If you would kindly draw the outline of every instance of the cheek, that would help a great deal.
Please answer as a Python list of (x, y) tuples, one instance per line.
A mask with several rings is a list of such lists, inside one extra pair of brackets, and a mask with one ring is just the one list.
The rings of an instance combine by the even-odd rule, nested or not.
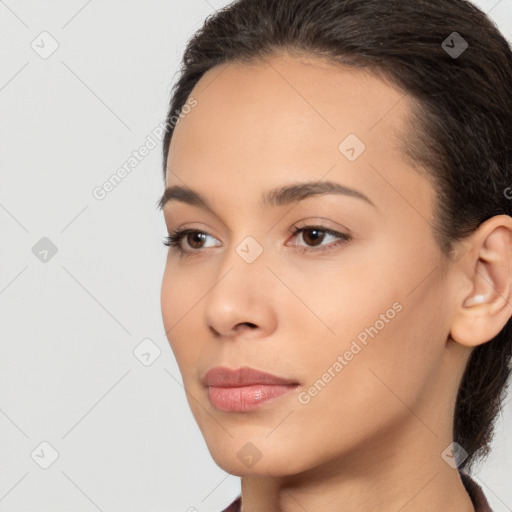
[[(284, 443), (286, 439), (299, 438), (306, 432), (323, 432), (321, 439), (317, 437), (317, 452), (314, 456), (319, 458), (332, 456), (332, 450), (343, 452), (358, 446), (367, 446), (411, 420), (411, 409), (422, 417), (421, 404), (431, 389), (439, 363), (438, 356), (433, 344), (426, 343), (424, 338), (429, 329), (422, 316), (424, 309), (404, 300), (400, 301), (403, 307), (383, 328), (376, 321), (389, 304), (393, 297), (368, 307), (357, 323), (350, 315), (342, 317), (337, 325), (340, 332), (347, 326), (347, 334), (339, 336), (335, 342), (323, 338), (314, 349), (308, 348), (303, 353), (307, 360), (306, 371), (309, 377), (305, 382), (301, 404), (294, 409), (294, 421), (279, 433)], [(361, 342), (361, 338), (366, 339), (366, 344)], [(362, 332), (366, 336), (357, 338)]]
[(165, 325), (166, 333), (172, 326), (173, 322), (173, 318), (176, 314), (175, 307), (178, 303), (177, 299), (178, 291), (174, 283), (174, 276), (171, 275), (169, 264), (167, 264), (164, 271), (161, 287), (161, 307), (162, 317)]
[(199, 345), (198, 341), (205, 337), (200, 335), (200, 322), (190, 320), (195, 316), (194, 308), (199, 308), (201, 298), (205, 292), (190, 272), (176, 271), (172, 264), (168, 263), (164, 271), (161, 289), (161, 314), (166, 335), (180, 368), (193, 356), (193, 352)]
[[(428, 388), (439, 369), (448, 330), (440, 304), (443, 291), (442, 277), (433, 274), (428, 280), (423, 279), (434, 269), (435, 254), (412, 258), (388, 248), (385, 257), (371, 264), (362, 257), (349, 263), (350, 272), (331, 269), (324, 274), (320, 267), (308, 294), (308, 305), (330, 327), (329, 331), (317, 322), (309, 331), (309, 336), (299, 337), (305, 374), (309, 376), (307, 387), (318, 381), (318, 398), (311, 399), (321, 407), (334, 406), (341, 403), (356, 409), (361, 405), (379, 410), (379, 405), (388, 402), (402, 408), (397, 396), (408, 404), (415, 403)], [(315, 329), (317, 340), (312, 343)]]
[(192, 266), (180, 268), (177, 262), (177, 256), (169, 256), (164, 271), (161, 288), (161, 306), (163, 320), (168, 324), (167, 328), (179, 322), (187, 315), (194, 314), (194, 306), (200, 306), (200, 302), (207, 290), (205, 284), (205, 276), (201, 274), (199, 268)]

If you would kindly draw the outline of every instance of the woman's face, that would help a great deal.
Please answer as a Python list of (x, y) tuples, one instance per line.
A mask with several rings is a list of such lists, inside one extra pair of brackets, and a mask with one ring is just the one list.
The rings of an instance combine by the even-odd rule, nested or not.
[[(182, 375), (189, 405), (216, 463), (231, 474), (296, 474), (329, 462), (350, 461), (351, 467), (395, 453), (398, 444), (412, 447), (408, 456), (417, 457), (414, 446), (433, 446), (441, 452), (451, 440), (450, 416), (459, 375), (454, 369), (462, 361), (456, 345), (447, 341), (450, 330), (450, 289), (447, 268), (432, 234), (434, 194), (431, 184), (416, 172), (398, 149), (398, 135), (408, 133), (409, 97), (369, 74), (316, 60), (282, 55), (251, 66), (227, 64), (207, 72), (190, 95), (197, 101), (175, 128), (168, 157), (166, 185), (191, 188), (209, 207), (189, 203), (183, 194), (167, 201), (163, 209), (169, 233), (187, 228), (201, 234), (184, 236), (177, 247), (169, 247), (161, 294), (164, 326)], [(219, 408), (210, 401), (208, 387), (201, 382), (208, 370), (220, 366), (235, 369), (246, 366), (299, 383), (285, 393), (244, 411)], [(306, 183), (331, 183), (357, 192), (316, 195), (276, 194), (269, 197), (269, 191)], [(293, 229), (310, 228), (293, 234)]]

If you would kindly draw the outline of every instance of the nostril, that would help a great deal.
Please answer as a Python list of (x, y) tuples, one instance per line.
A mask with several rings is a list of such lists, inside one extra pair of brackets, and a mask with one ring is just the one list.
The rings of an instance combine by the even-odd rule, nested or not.
[(252, 330), (258, 327), (256, 326), (258, 325), (248, 322), (242, 322), (238, 324), (237, 324), (234, 330), (237, 331)]
[[(234, 327), (234, 331), (239, 331), (247, 329), (254, 329), (258, 327), (256, 324), (248, 322), (241, 322)], [(210, 332), (212, 333), (214, 337), (218, 337), (221, 336), (221, 332), (220, 332), (210, 325), (209, 328)]]

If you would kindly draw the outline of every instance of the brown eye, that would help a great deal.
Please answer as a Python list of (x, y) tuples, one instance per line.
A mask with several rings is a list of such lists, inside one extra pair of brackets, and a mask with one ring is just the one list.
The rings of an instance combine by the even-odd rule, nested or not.
[(195, 249), (199, 249), (201, 248), (201, 244), (204, 243), (206, 236), (204, 233), (198, 232), (188, 232), (185, 237), (188, 245), (191, 247)]
[[(336, 249), (340, 246), (352, 240), (352, 236), (348, 234), (342, 233), (326, 228), (319, 226), (307, 226), (300, 228), (294, 228), (292, 231), (293, 235), (297, 235), (301, 234), (302, 236), (298, 237), (294, 245), (302, 252), (315, 254), (324, 253)], [(327, 236), (333, 239), (333, 243), (324, 244), (325, 238)], [(304, 243), (298, 243), (301, 237)]]
[[(197, 254), (201, 253), (204, 248), (202, 245), (206, 240), (208, 236), (213, 239), (215, 238), (207, 233), (193, 229), (186, 229), (184, 230), (177, 230), (170, 234), (164, 241), (164, 245), (169, 247), (177, 251), (181, 259), (189, 255)], [(182, 240), (186, 238), (186, 243), (187, 247), (182, 247)]]
[(303, 229), (303, 233), (302, 237), (305, 242), (309, 245), (313, 245), (314, 246), (319, 244), (323, 241), (326, 232), (322, 230), (314, 228)]

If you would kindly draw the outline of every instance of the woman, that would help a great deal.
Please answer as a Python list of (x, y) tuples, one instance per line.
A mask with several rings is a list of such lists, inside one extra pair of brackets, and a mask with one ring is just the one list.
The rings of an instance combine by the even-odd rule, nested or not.
[(511, 351), (512, 163), (512, 50), (502, 35), (483, 13), (464, 0), (365, 0), (238, 0), (209, 18), (187, 45), (180, 78), (171, 95), (163, 153), (166, 190), (160, 202), (169, 233), (169, 248), (161, 295), (163, 323), (182, 375), (189, 405), (215, 462), (227, 472), (242, 477), (241, 495), (225, 511), (474, 511), (491, 510), (483, 492), (469, 475), (470, 467), (487, 452), (510, 372)]

